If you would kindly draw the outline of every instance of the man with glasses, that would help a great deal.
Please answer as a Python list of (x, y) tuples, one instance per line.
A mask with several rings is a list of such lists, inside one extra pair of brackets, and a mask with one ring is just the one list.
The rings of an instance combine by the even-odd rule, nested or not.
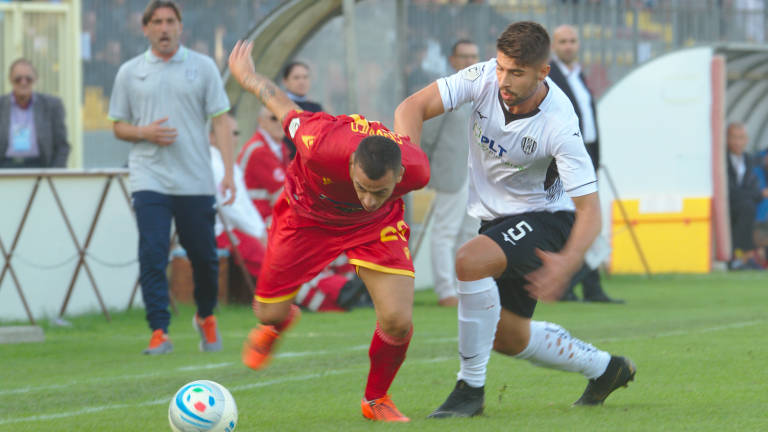
[(62, 101), (57, 97), (40, 93), (34, 91), (38, 73), (30, 61), (20, 58), (13, 62), (9, 70), (9, 76), (12, 86), (12, 92), (6, 95), (0, 96), (0, 168), (38, 168), (65, 167), (70, 149), (68, 141)]

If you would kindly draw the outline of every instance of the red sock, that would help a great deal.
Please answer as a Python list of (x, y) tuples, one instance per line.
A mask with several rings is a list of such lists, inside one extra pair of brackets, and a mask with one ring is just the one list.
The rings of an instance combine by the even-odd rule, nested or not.
[(365, 399), (369, 401), (385, 396), (398, 370), (405, 359), (406, 354), (413, 332), (413, 326), (405, 337), (401, 338), (396, 338), (389, 335), (385, 334), (377, 322), (377, 326), (373, 336), (369, 351), (369, 356), (371, 364), (365, 391)]

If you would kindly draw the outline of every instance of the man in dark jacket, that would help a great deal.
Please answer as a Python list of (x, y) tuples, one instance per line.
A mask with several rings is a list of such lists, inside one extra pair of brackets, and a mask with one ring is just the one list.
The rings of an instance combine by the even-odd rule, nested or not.
[(70, 150), (64, 118), (64, 110), (61, 100), (57, 97), (40, 93), (34, 91), (37, 73), (33, 65), (28, 60), (21, 58), (13, 62), (9, 70), (9, 78), (12, 84), (12, 93), (0, 96), (0, 168), (40, 168), (65, 167)]
[(757, 205), (763, 197), (757, 177), (754, 172), (754, 162), (744, 151), (748, 141), (748, 137), (745, 126), (740, 123), (730, 123), (727, 129), (727, 142), (728, 156), (727, 161), (730, 216), (733, 251), (733, 259), (730, 264), (730, 269), (757, 268), (756, 259), (756, 248), (753, 240), (756, 211)]
[[(579, 49), (579, 40), (577, 30), (571, 26), (563, 25), (553, 31), (552, 43), (553, 59), (551, 63), (549, 76), (563, 91), (571, 101), (578, 117), (583, 140), (596, 172), (599, 167), (599, 139), (595, 106), (593, 97), (587, 85), (580, 65), (577, 60)], [(599, 270), (585, 267), (577, 275), (560, 300), (577, 302), (578, 298), (574, 291), (575, 284), (582, 283), (584, 300), (588, 302), (623, 303), (623, 300), (611, 298), (603, 291), (600, 280)]]

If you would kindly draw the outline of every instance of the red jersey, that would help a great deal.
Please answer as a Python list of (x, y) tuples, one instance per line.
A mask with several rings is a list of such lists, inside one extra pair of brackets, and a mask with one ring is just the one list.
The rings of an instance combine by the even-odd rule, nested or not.
[(244, 181), (247, 188), (247, 192), (253, 203), (266, 222), (271, 215), (274, 202), (281, 192), (285, 182), (285, 170), (289, 161), (287, 151), (281, 142), (277, 142), (281, 150), (281, 157), (276, 156), (263, 134), (258, 130), (243, 147), (238, 155), (237, 162), (244, 174)]
[[(411, 143), (408, 137), (394, 133), (378, 122), (369, 121), (358, 115), (346, 115), (334, 116), (321, 112), (317, 113), (290, 111), (282, 124), (287, 136), (292, 139), (297, 149), (297, 155), (287, 171), (285, 196), (290, 200), (292, 209), (299, 216), (331, 225), (349, 225), (366, 223), (384, 217), (390, 213), (401, 196), (411, 191), (423, 188), (429, 181), (429, 166), (426, 154), (419, 148)], [(373, 212), (364, 211), (352, 184), (349, 164), (351, 155), (357, 148), (360, 141), (370, 135), (380, 135), (391, 139), (400, 145), (402, 165), (405, 169), (402, 180), (396, 185), (392, 195), (380, 208)]]

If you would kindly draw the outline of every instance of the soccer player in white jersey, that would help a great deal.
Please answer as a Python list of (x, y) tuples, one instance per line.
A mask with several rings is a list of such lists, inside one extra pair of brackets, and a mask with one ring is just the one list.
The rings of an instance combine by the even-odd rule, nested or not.
[(445, 402), (429, 416), (438, 418), (475, 416), (483, 411), (486, 368), (492, 350), (548, 368), (581, 373), (589, 380), (586, 389), (575, 405), (600, 405), (611, 392), (634, 378), (636, 368), (630, 359), (612, 355), (574, 337), (558, 324), (531, 320), (537, 301), (557, 301), (574, 273), (582, 266), (584, 254), (601, 229), (601, 219), (595, 174), (580, 135), (578, 119), (568, 98), (548, 77), (550, 37), (541, 25), (531, 22), (518, 22), (509, 26), (497, 40), (497, 58), (468, 67), (451, 76), (439, 79), (402, 102), (395, 112), (395, 132), (410, 136), (413, 142), (419, 142), (423, 121), (468, 103), (474, 104), (468, 130), (470, 179), (469, 214), (482, 220), (480, 234), (462, 246), (457, 253), (455, 266), (459, 285), (458, 313), (460, 369), (456, 386)]

